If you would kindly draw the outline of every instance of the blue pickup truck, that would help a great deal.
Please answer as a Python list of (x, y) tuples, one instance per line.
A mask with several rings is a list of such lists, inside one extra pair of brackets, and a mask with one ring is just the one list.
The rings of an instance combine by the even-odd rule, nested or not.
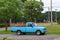
[(26, 26), (22, 27), (24, 26), (12, 26), (11, 29), (12, 32), (16, 32), (18, 34), (16, 35), (21, 35), (23, 33), (36, 33), (34, 34), (39, 35), (43, 34), (43, 36), (46, 32), (47, 31), (45, 27), (37, 26), (37, 24), (33, 22), (28, 22), (27, 21)]

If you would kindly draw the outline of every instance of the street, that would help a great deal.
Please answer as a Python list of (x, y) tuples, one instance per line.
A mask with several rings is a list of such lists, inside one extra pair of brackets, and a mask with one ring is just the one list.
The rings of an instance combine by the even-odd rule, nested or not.
[(0, 39), (7, 38), (7, 39), (16, 40), (60, 40), (60, 35), (53, 35), (55, 34), (49, 35), (39, 35), (41, 36), (33, 35), (22, 35), (10, 34), (0, 34)]

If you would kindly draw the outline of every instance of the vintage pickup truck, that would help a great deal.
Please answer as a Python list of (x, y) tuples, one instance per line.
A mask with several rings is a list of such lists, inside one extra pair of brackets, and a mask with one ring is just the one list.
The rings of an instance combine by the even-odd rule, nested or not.
[(37, 24), (33, 22), (26, 22), (26, 26), (12, 26), (11, 29), (12, 32), (16, 32), (18, 36), (19, 35), (20, 35), (24, 33), (35, 33), (37, 35), (43, 34), (43, 36), (46, 32), (47, 31), (45, 27), (37, 26)]

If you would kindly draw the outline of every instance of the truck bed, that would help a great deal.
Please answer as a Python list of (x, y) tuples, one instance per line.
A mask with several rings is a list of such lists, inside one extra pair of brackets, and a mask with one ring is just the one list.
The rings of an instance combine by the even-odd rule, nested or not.
[(26, 27), (19, 26), (15, 27), (17, 26), (13, 26), (12, 28), (11, 26), (11, 30), (14, 32), (18, 31), (16, 30), (21, 30), (23, 33), (25, 31)]
[(26, 23), (14, 23), (10, 26), (20, 26), (21, 27), (26, 26)]

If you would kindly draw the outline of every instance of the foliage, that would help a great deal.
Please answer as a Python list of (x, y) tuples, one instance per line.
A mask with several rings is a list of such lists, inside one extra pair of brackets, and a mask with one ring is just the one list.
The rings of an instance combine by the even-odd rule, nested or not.
[(60, 24), (60, 20), (56, 21), (59, 23), (57, 24)]
[(57, 19), (60, 20), (60, 11), (58, 11), (57, 14)]
[[(50, 19), (51, 21), (51, 13), (52, 12), (48, 11), (44, 13), (43, 12), (42, 20), (46, 19), (44, 20), (46, 20)], [(54, 23), (56, 20), (56, 16), (58, 21), (60, 18), (60, 12), (52, 11), (53, 19)]]
[(30, 1), (25, 1), (24, 4), (24, 11), (23, 9), (24, 13), (24, 16), (27, 21), (34, 21), (36, 18), (37, 22), (39, 20), (41, 15), (41, 11), (43, 11), (43, 3), (39, 1), (39, 2), (35, 0), (28, 0)]
[[(3, 20), (6, 24), (8, 20), (9, 21), (10, 18), (15, 21), (16, 21), (17, 18), (19, 21), (29, 20), (32, 21), (33, 20), (34, 22), (35, 18), (38, 22), (38, 19), (40, 22), (41, 11), (43, 11), (43, 5), (42, 1), (40, 2), (41, 1), (32, 0), (34, 1), (30, 0), (31, 1), (25, 0), (0, 0), (0, 21)], [(21, 17), (24, 16), (24, 18)], [(23, 2), (23, 3), (22, 4), (22, 2)], [(37, 16), (38, 17), (36, 17), (36, 16)]]
[(8, 25), (7, 21), (9, 21), (10, 17), (12, 19), (13, 18), (17, 18), (21, 17), (22, 13), (21, 15), (21, 10), (22, 6), (21, 3), (22, 5), (21, 0), (0, 0), (0, 19), (3, 19), (6, 25), (6, 29), (7, 27), (7, 23)]
[(0, 28), (2, 28), (6, 26), (5, 24), (0, 24)]
[(13, 0), (0, 0), (0, 18), (8, 20), (6, 19), (9, 19), (15, 17), (17, 17), (20, 12), (21, 8), (21, 7), (20, 3), (21, 4), (20, 0), (15, 0), (17, 1)]
[(27, 0), (22, 0), (20, 1), (25, 2)]
[[(2, 23), (0, 24), (0, 28), (5, 28), (6, 24)], [(10, 25), (11, 24), (7, 24), (8, 28)]]

